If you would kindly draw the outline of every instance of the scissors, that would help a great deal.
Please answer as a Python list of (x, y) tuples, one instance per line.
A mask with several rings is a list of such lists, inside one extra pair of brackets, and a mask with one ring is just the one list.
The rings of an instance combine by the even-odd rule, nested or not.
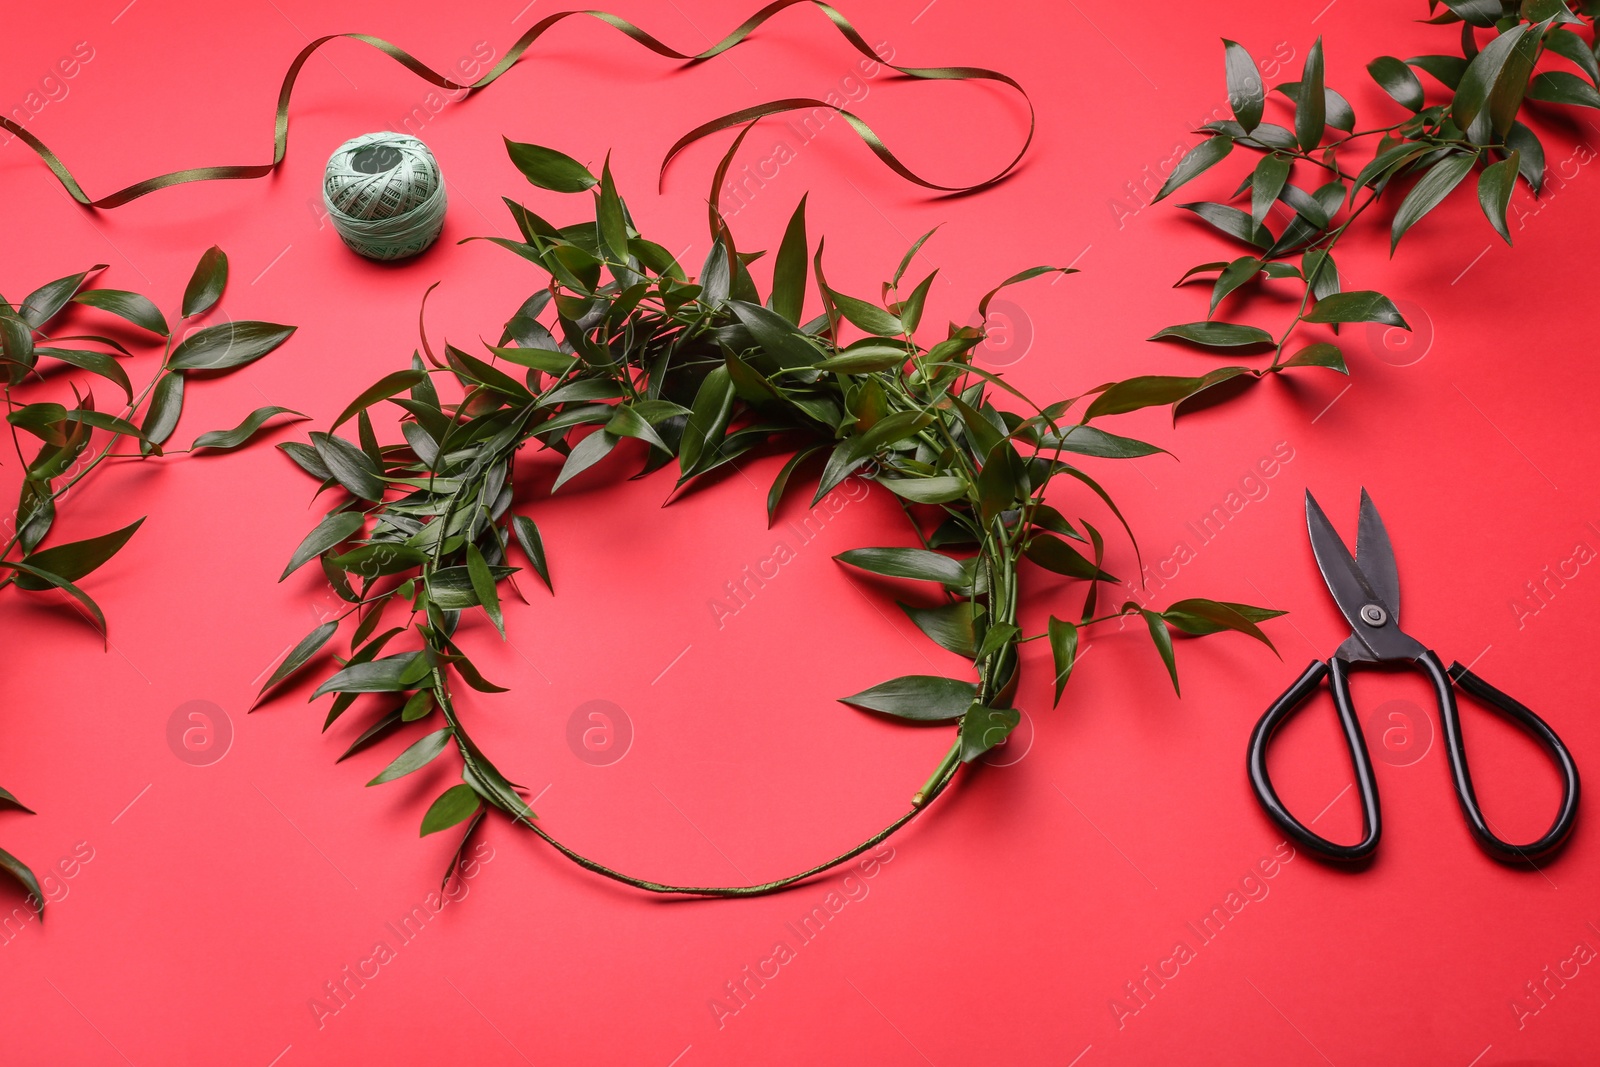
[[(1536, 859), (1555, 851), (1566, 841), (1575, 821), (1580, 787), (1577, 769), (1568, 749), (1554, 731), (1531, 710), (1454, 662), (1447, 672), (1437, 654), (1400, 629), (1398, 575), (1392, 547), (1380, 515), (1364, 488), (1361, 495), (1356, 553), (1353, 557), (1310, 492), (1305, 495), (1310, 542), (1319, 568), (1339, 608), (1353, 630), (1328, 661), (1315, 660), (1254, 726), (1249, 745), (1248, 768), (1254, 792), (1269, 816), (1296, 842), (1327, 859), (1350, 862), (1366, 861), (1377, 848), (1381, 831), (1380, 807), (1371, 760), (1350, 696), (1349, 673), (1356, 667), (1412, 665), (1433, 682), (1453, 784), (1467, 825), (1480, 846), (1497, 860), (1508, 863)], [(1525, 846), (1504, 841), (1491, 829), (1476, 798), (1463, 741), (1454, 687), (1459, 687), (1527, 730), (1550, 754), (1564, 779), (1558, 816), (1545, 834)], [(1351, 757), (1363, 813), (1363, 839), (1354, 845), (1342, 845), (1319, 836), (1290, 813), (1280, 800), (1266, 769), (1267, 748), (1276, 731), (1318, 687), (1326, 676)]]

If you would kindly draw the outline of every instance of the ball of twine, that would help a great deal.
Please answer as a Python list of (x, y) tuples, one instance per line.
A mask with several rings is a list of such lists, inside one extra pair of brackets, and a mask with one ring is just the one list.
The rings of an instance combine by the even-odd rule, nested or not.
[(323, 201), (335, 228), (348, 247), (365, 257), (377, 260), (394, 260), (416, 255), (431, 245), (441, 231), (447, 205), (445, 186), (437, 162), (425, 144), (417, 138), (393, 132), (377, 132), (359, 136), (344, 143), (332, 154), (325, 169)]

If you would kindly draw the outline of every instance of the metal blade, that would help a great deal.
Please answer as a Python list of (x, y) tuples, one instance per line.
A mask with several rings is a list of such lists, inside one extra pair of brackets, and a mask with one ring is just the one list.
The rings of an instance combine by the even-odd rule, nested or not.
[(1356, 559), (1357, 565), (1366, 576), (1368, 583), (1393, 620), (1398, 624), (1400, 612), (1399, 579), (1391, 542), (1383, 522), (1367, 491), (1362, 488)]
[(1359, 613), (1364, 605), (1380, 602), (1379, 598), (1369, 585), (1367, 578), (1309, 490), (1306, 494), (1306, 512), (1309, 536), (1317, 563), (1335, 601), (1355, 633), (1359, 634), (1368, 629), (1361, 621)]

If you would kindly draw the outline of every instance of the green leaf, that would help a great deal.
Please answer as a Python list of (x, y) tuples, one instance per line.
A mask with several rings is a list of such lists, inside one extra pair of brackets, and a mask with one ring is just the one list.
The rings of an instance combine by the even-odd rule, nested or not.
[(1166, 376), (1140, 376), (1113, 383), (1101, 390), (1086, 412), (1084, 418), (1089, 420), (1105, 415), (1118, 414), (1153, 406), (1176, 404), (1200, 391), (1229, 377), (1249, 373), (1249, 367), (1227, 367), (1202, 377)]
[(533, 520), (521, 515), (514, 515), (512, 525), (514, 534), (523, 551), (527, 555), (534, 570), (553, 594), (553, 586), (549, 575), (545, 552), (539, 531)]
[(1600, 93), (1594, 85), (1566, 71), (1550, 71), (1536, 75), (1528, 91), (1528, 96), (1536, 100), (1560, 104), (1600, 109)]
[(1246, 212), (1217, 203), (1202, 202), (1178, 205), (1181, 209), (1189, 210), (1226, 235), (1259, 248), (1266, 249), (1274, 245), (1275, 239), (1269, 228), (1259, 224)]
[(1367, 70), (1375, 82), (1396, 101), (1413, 112), (1421, 111), (1425, 101), (1424, 91), (1420, 81), (1405, 62), (1390, 56), (1380, 56), (1368, 63)]
[(440, 655), (441, 662), (449, 664), (461, 675), (470, 688), (480, 692), (493, 693), (509, 692), (506, 687), (502, 687), (488, 681), (465, 656), (457, 654)]
[(875, 481), (904, 499), (923, 504), (941, 504), (964, 498), (967, 492), (968, 484), (964, 478), (956, 475), (938, 475), (926, 477), (901, 478), (880, 475)]
[(363, 525), (364, 517), (360, 512), (348, 511), (336, 511), (325, 516), (300, 544), (291, 557), (279, 580), (281, 582), (301, 566), (354, 535)]
[[(1503, 7), (1501, 0), (1443, 0), (1447, 8), (1456, 16), (1475, 26), (1486, 27), (1493, 25), (1502, 15)], [(1430, 4), (1430, 9), (1435, 5)]]
[(470, 542), (466, 546), (467, 569), (473, 590), (481, 604), (504, 640), (505, 634), (503, 615), (499, 602), (495, 580), (484, 557), (476, 545)]
[[(1519, 6), (1521, 18), (1526, 21), (1537, 22), (1548, 20), (1559, 23), (1582, 24), (1563, 0), (1522, 0)], [(1573, 6), (1588, 7), (1593, 6), (1580, 0)], [(1503, 16), (1503, 8), (1495, 13), (1491, 21)]]
[(919, 608), (900, 603), (900, 607), (916, 626), (938, 645), (958, 655), (971, 659), (976, 656), (975, 618), (979, 609), (971, 600), (963, 600), (933, 608)]
[(1178, 287), (1197, 274), (1222, 270), (1229, 265), (1230, 261), (1213, 261), (1193, 266), (1183, 274), (1173, 287)]
[(214, 245), (203, 253), (184, 291), (181, 313), (186, 318), (201, 314), (216, 304), (225, 289), (228, 276), (228, 258), (220, 248)]
[(1330, 368), (1348, 376), (1349, 372), (1339, 348), (1331, 343), (1314, 343), (1301, 348), (1279, 366), (1312, 366)]
[(886, 681), (840, 701), (857, 707), (919, 722), (945, 722), (959, 720), (976, 699), (976, 686), (972, 683), (944, 677), (924, 675), (908, 675)]
[(989, 451), (977, 478), (975, 487), (979, 500), (979, 515), (984, 528), (988, 529), (998, 515), (1021, 503), (1028, 495), (1027, 472), (1014, 446), (1008, 440), (1002, 440)]
[(469, 381), (478, 383), (497, 393), (517, 403), (527, 403), (533, 400), (532, 395), (523, 384), (497, 368), (451, 345), (446, 344), (446, 362), (459, 376)]
[(728, 368), (725, 363), (713, 367), (699, 386), (680, 441), (679, 458), (682, 481), (696, 473), (704, 461), (712, 459), (725, 434), (732, 409), (735, 395)]
[(1181, 695), (1178, 679), (1171, 636), (1167, 629), (1167, 625), (1160, 614), (1146, 609), (1138, 609), (1146, 622), (1153, 641), (1169, 674), (1176, 694)]
[(95, 601), (69, 580), (26, 561), (3, 561), (0, 565), (16, 570), (19, 578), (24, 574), (40, 579), (49, 585), (61, 589), (76, 600), (86, 609), (97, 629), (104, 637), (106, 633), (106, 623), (103, 613)]
[(312, 695), (312, 700), (331, 692), (348, 693), (378, 693), (403, 691), (413, 688), (427, 677), (431, 669), (427, 656), (420, 652), (409, 652), (383, 657), (369, 662), (353, 662), (324, 681)]
[(922, 549), (885, 547), (851, 549), (832, 557), (840, 562), (879, 575), (937, 582), (949, 586), (961, 586), (967, 583), (968, 577), (960, 562), (942, 554)]
[(915, 332), (920, 323), (926, 301), (932, 283), (937, 276), (939, 270), (935, 269), (913, 288), (912, 293), (901, 302), (898, 310), (905, 332), (910, 335)]
[(1429, 145), (1404, 142), (1378, 152), (1356, 175), (1352, 193), (1368, 185), (1382, 189), (1382, 183), (1401, 168), (1429, 151)]
[(912, 435), (933, 421), (933, 417), (925, 412), (913, 411), (897, 411), (880, 419), (867, 432), (847, 437), (836, 446), (825, 466), (812, 504), (817, 502), (859, 467), (879, 451), (894, 445)]
[(32, 810), (20, 802), (12, 793), (0, 787), (0, 808), (13, 808), (28, 814), (37, 814)]
[(601, 245), (608, 254), (612, 262), (626, 265), (629, 261), (627, 228), (622, 201), (618, 195), (610, 169), (609, 170), (609, 154), (603, 164), (596, 207), (596, 221)]
[[(1549, 50), (1572, 62), (1583, 70), (1592, 85), (1600, 82), (1600, 63), (1594, 53), (1578, 34), (1568, 29), (1558, 28), (1545, 35), (1544, 44)], [(1535, 86), (1529, 92), (1536, 99), (1543, 99), (1533, 93), (1537, 85), (1537, 77)]]
[(338, 620), (331, 620), (318, 626), (299, 642), (294, 647), (262, 687), (252, 707), (260, 702), (267, 692), (288, 678), (306, 664), (326, 643), (338, 628)]
[(973, 703), (965, 713), (960, 725), (961, 759), (965, 762), (973, 761), (1004, 741), (1020, 721), (1020, 712), (1014, 709), (996, 709)]
[(401, 709), (397, 709), (380, 718), (369, 727), (339, 756), (335, 762), (341, 762), (370, 746), (401, 725), (403, 721)]
[(481, 806), (479, 797), (470, 785), (460, 784), (447, 790), (433, 802), (423, 818), (419, 835), (424, 837), (459, 824), (476, 814)]
[(1174, 168), (1152, 202), (1161, 200), (1226, 157), (1232, 151), (1233, 141), (1229, 136), (1215, 134), (1188, 151)]
[(821, 452), (826, 446), (818, 445), (801, 449), (793, 453), (780, 468), (769, 489), (766, 502), (769, 527), (775, 522), (777, 511), (791, 479), (801, 466)]
[(366, 784), (370, 786), (387, 783), (414, 772), (427, 764), (443, 752), (453, 735), (453, 729), (446, 727), (425, 736), (407, 748), (377, 776)]
[(1265, 644), (1276, 653), (1275, 646), (1257, 624), (1262, 619), (1274, 617), (1285, 613), (1261, 608), (1250, 608), (1248, 613), (1239, 609), (1247, 606), (1215, 601), (1202, 598), (1193, 598), (1174, 602), (1162, 615), (1165, 621), (1186, 633), (1194, 635), (1204, 635), (1228, 630), (1243, 633)]
[(1539, 38), (1536, 34), (1523, 43), (1533, 26), (1521, 24), (1497, 36), (1469, 63), (1452, 99), (1451, 118), (1473, 144), (1487, 144), (1497, 134), (1503, 135), (1516, 113), (1533, 61), (1530, 49), (1537, 50)]
[(1391, 230), (1391, 255), (1406, 231), (1441, 202), (1470, 171), (1477, 159), (1477, 153), (1454, 153), (1445, 157), (1431, 167), (1405, 197), (1395, 215)]
[(264, 406), (253, 411), (234, 429), (223, 431), (211, 431), (198, 435), (190, 449), (210, 448), (229, 449), (238, 447), (247, 441), (271, 418), (280, 414), (292, 414), (301, 419), (308, 418), (303, 413), (279, 406)]
[(31, 368), (35, 362), (32, 329), (26, 321), (10, 311), (9, 307), (0, 304), (0, 343), (6, 361), (24, 368)]
[(428, 378), (426, 371), (417, 369), (407, 369), (388, 374), (357, 396), (330, 425), (330, 432), (361, 411), (382, 400), (419, 385)]
[(789, 221), (775, 260), (772, 289), (767, 303), (771, 310), (793, 324), (800, 324), (808, 273), (808, 249), (805, 219), (806, 198), (803, 194)]
[[(99, 568), (120, 550), (144, 522), (142, 518), (118, 530), (94, 537), (53, 547), (27, 556), (25, 562), (68, 582), (75, 582)], [(25, 573), (19, 573), (14, 577), (17, 587), (32, 590), (43, 590), (59, 583)]]
[(54, 467), (70, 465), (70, 457), (76, 458), (71, 449), (57, 458), (66, 460), (66, 464), (52, 463), (49, 469), (39, 473), (38, 477), (29, 477), (24, 480), (17, 509), (17, 538), (25, 553), (32, 551), (47, 534), (54, 521), (56, 512), (48, 483), (38, 478), (57, 476)]
[(1264, 113), (1265, 87), (1255, 62), (1246, 47), (1224, 38), (1226, 78), (1229, 103), (1236, 120), (1246, 132), (1253, 130), (1260, 122)]
[(1541, 143), (1536, 135), (1525, 124), (1515, 120), (1506, 135), (1506, 146), (1520, 155), (1519, 172), (1536, 194), (1542, 191), (1546, 167), (1545, 154)]
[(313, 432), (308, 435), (318, 456), (326, 466), (333, 478), (344, 488), (357, 497), (376, 502), (383, 499), (385, 485), (376, 465), (364, 451), (355, 445), (332, 434)]
[(1273, 153), (1262, 157), (1252, 174), (1251, 217), (1258, 226), (1263, 223), (1269, 210), (1278, 197), (1290, 173), (1292, 161), (1289, 157)]
[(37, 910), (42, 919), (45, 903), (45, 898), (34, 874), (23, 862), (0, 848), (0, 867), (23, 887), (28, 893), (28, 903)]
[(1302, 256), (1302, 273), (1311, 288), (1313, 299), (1320, 300), (1340, 290), (1339, 277), (1337, 267), (1330, 253), (1321, 249), (1312, 249)]
[(852, 346), (836, 356), (823, 360), (815, 365), (816, 369), (847, 374), (857, 374), (891, 370), (899, 370), (911, 356), (906, 348), (900, 345), (871, 342)]
[(653, 426), (628, 403), (613, 406), (613, 413), (605, 426), (605, 430), (619, 437), (625, 436), (644, 441), (648, 444), (665, 452), (672, 451)]
[(1245, 256), (1235, 260), (1228, 265), (1214, 282), (1208, 314), (1214, 314), (1217, 307), (1223, 299), (1243, 285), (1259, 278), (1264, 268), (1264, 261), (1252, 256)]
[(104, 353), (88, 350), (43, 347), (34, 349), (34, 356), (53, 358), (72, 366), (87, 370), (111, 381), (124, 391), (126, 398), (131, 402), (133, 398), (132, 386), (126, 372), (114, 357)]
[(187, 371), (212, 371), (237, 367), (261, 358), (283, 344), (295, 332), (296, 327), (253, 321), (239, 321), (218, 324), (196, 331), (176, 346), (167, 363), (169, 369)]
[(589, 434), (576, 444), (568, 455), (551, 490), (552, 494), (567, 482), (603, 459), (614, 449), (620, 438), (604, 428)]
[(184, 398), (184, 375), (164, 372), (154, 388), (151, 401), (146, 411), (141, 430), (146, 441), (158, 445), (166, 441), (174, 431), (181, 414)]
[(1034, 537), (1023, 552), (1029, 560), (1048, 570), (1070, 577), (1088, 580), (1116, 582), (1118, 579), (1104, 571), (1063, 540), (1050, 534), (1041, 534)]
[(433, 709), (435, 702), (435, 695), (432, 689), (423, 688), (414, 693), (407, 700), (400, 710), (400, 722), (407, 722), (417, 721), (426, 717)]
[(1486, 167), (1480, 175), (1477, 189), (1480, 205), (1487, 219), (1508, 245), (1512, 243), (1506, 221), (1506, 215), (1520, 165), (1520, 154), (1513, 149), (1507, 158)]
[(790, 321), (776, 312), (757, 304), (731, 299), (726, 303), (760, 346), (781, 368), (809, 368), (819, 361), (821, 354), (808, 338)]
[(1313, 310), (1303, 317), (1305, 322), (1320, 323), (1376, 322), (1408, 329), (1408, 325), (1388, 298), (1377, 292), (1359, 290), (1334, 294), (1318, 302)]
[[(427, 577), (427, 594), (432, 605), (442, 610), (465, 610), (480, 604), (466, 566), (451, 566), (432, 571)], [(514, 573), (516, 569), (503, 566), (491, 566), (490, 571), (496, 583)]]
[(838, 292), (829, 288), (827, 292), (830, 298), (843, 316), (854, 325), (870, 334), (884, 336), (895, 336), (905, 331), (900, 319), (878, 306)]
[(1079, 629), (1075, 624), (1059, 619), (1052, 615), (1049, 619), (1047, 629), (1055, 673), (1053, 707), (1058, 705), (1075, 663), (1079, 641)]
[[(1293, 209), (1311, 226), (1318, 230), (1326, 229), (1330, 221), (1330, 212), (1317, 197), (1293, 185), (1286, 184), (1279, 190), (1278, 198)], [(1336, 211), (1339, 203), (1335, 202), (1333, 207)]]
[(938, 230), (940, 226), (935, 226), (917, 239), (908, 249), (901, 259), (893, 276), (891, 286), (897, 287), (917, 254), (923, 246)]
[(73, 298), (74, 302), (106, 311), (160, 336), (165, 337), (170, 335), (170, 330), (160, 310), (145, 296), (132, 292), (110, 289), (92, 289), (77, 293)]
[(1297, 141), (1303, 151), (1310, 152), (1320, 144), (1324, 132), (1326, 117), (1326, 105), (1322, 41), (1320, 35), (1308, 52), (1303, 68), (1298, 97), (1295, 108), (1294, 129)]
[(1137, 458), (1159, 453), (1165, 454), (1167, 450), (1142, 441), (1109, 433), (1087, 425), (1066, 426), (1059, 434), (1053, 432), (1042, 435), (1039, 446), (1041, 451), (1058, 448), (1063, 451), (1102, 458), (1121, 459)]
[(538, 187), (560, 192), (581, 192), (598, 184), (598, 180), (578, 161), (558, 151), (538, 145), (515, 142), (503, 137), (511, 161), (530, 183)]
[(53, 443), (59, 444), (57, 427), (63, 422), (74, 422), (143, 440), (138, 428), (124, 420), (99, 411), (83, 408), (69, 410), (55, 402), (41, 402), (27, 405), (11, 412), (7, 417), (7, 421)]
[(377, 543), (362, 545), (327, 561), (328, 565), (339, 571), (355, 573), (366, 579), (370, 579), (404, 572), (424, 564), (430, 559), (429, 553), (423, 549), (415, 546), (386, 541)]
[[(1002, 290), (1013, 285), (1047, 274), (1055, 273), (1063, 276), (1079, 272), (1076, 268), (1045, 265), (1036, 265), (1011, 275), (985, 293), (978, 303), (978, 319), (986, 321), (990, 302)], [(932, 356), (932, 351), (928, 354)]]
[(1462, 56), (1439, 55), (1427, 55), (1408, 58), (1405, 62), (1408, 66), (1425, 71), (1452, 91), (1457, 89), (1468, 67), (1468, 60)]
[[(320, 457), (311, 446), (295, 442), (282, 442), (275, 447), (284, 452), (301, 469), (319, 480), (332, 481), (332, 475)], [(173, 375), (177, 378), (181, 381), (181, 376)]]
[(1275, 345), (1275, 338), (1264, 330), (1252, 326), (1209, 321), (1204, 321), (1172, 326), (1162, 329), (1147, 340), (1153, 341), (1168, 338), (1176, 338), (1213, 348), (1223, 348), (1256, 345)]
[(27, 296), (16, 312), (27, 325), (36, 329), (41, 327), (57, 314), (80, 288), (89, 275), (106, 269), (107, 264), (96, 264), (86, 271), (64, 277), (45, 284)]

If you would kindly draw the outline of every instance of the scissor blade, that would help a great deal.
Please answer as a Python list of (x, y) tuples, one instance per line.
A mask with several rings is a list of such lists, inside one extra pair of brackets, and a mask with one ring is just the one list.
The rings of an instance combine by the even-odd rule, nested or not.
[(1400, 600), (1397, 568), (1391, 542), (1383, 522), (1367, 491), (1362, 488), (1356, 559), (1357, 565), (1393, 620), (1398, 624), (1400, 612)]
[(1339, 608), (1355, 632), (1360, 633), (1364, 628), (1360, 621), (1359, 612), (1364, 605), (1377, 601), (1376, 594), (1367, 586), (1367, 578), (1309, 490), (1306, 494), (1306, 511), (1309, 536), (1318, 566)]

